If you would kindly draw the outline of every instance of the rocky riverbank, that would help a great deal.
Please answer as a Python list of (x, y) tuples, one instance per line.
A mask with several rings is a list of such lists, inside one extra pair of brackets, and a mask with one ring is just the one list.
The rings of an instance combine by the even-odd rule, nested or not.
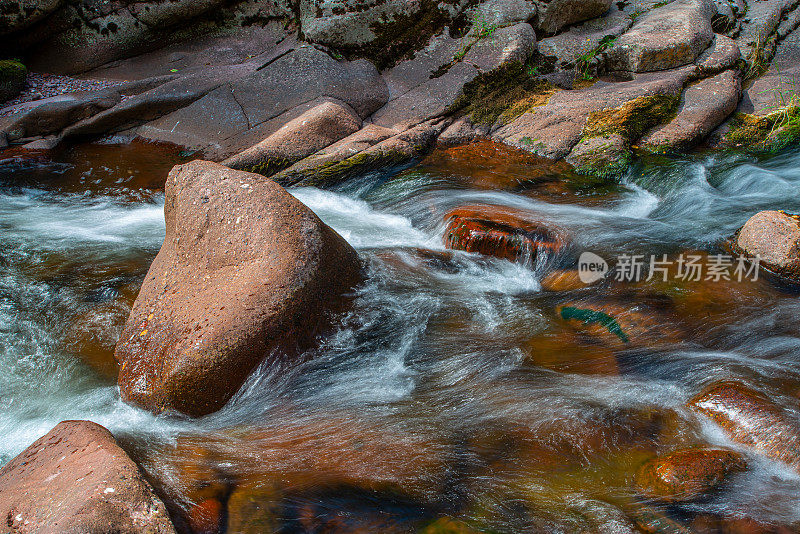
[(702, 144), (775, 150), (795, 138), (794, 74), (799, 62), (795, 28), (800, 24), (797, 6), (788, 0), (728, 1), (696, 0), (611, 2), (607, 0), (542, 2), (531, 0), (503, 0), (434, 4), (386, 1), (355, 6), (320, 6), (262, 2), (138, 3), (115, 2), (104, 8), (60, 2), (5, 15), (8, 25), (0, 37), (11, 50), (17, 49), (31, 71), (74, 75), (76, 91), (10, 104), (0, 111), (0, 143), (45, 148), (80, 139), (113, 135), (175, 143), (238, 169), (258, 172), (284, 183), (331, 183), (359, 171), (396, 165), (420, 157), (436, 144), (490, 138), (548, 158), (565, 159), (583, 173), (613, 177), (624, 173), (637, 152), (679, 153)]

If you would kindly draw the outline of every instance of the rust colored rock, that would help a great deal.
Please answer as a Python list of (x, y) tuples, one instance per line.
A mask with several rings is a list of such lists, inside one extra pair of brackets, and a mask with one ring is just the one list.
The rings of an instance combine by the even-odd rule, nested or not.
[(567, 243), (566, 233), (555, 226), (537, 219), (535, 214), (502, 206), (467, 206), (450, 211), (445, 218), (449, 222), (444, 236), (446, 248), (479, 253), (519, 262), (532, 263), (540, 259), (554, 256), (563, 250)]
[(641, 466), (637, 473), (636, 482), (641, 492), (647, 496), (669, 502), (689, 501), (700, 497), (717, 487), (731, 474), (746, 469), (746, 463), (742, 455), (734, 451), (719, 449), (694, 449), (675, 452), (666, 456), (652, 459)]
[(559, 270), (549, 273), (543, 278), (541, 284), (544, 291), (572, 291), (584, 288), (592, 284), (587, 284), (582, 281), (577, 270)]
[(759, 393), (739, 383), (723, 382), (710, 387), (692, 399), (688, 404), (690, 408), (710, 418), (724, 429), (734, 441), (753, 448), (769, 457), (784, 462), (800, 472), (800, 424), (781, 408)]
[(0, 512), (6, 532), (48, 534), (113, 532), (123, 534), (145, 533), (152, 534), (174, 534), (174, 529), (163, 504), (154, 493), (137, 466), (118, 445), (111, 433), (100, 425), (87, 421), (64, 421), (0, 469)]
[(224, 532), (225, 514), (224, 504), (218, 498), (208, 498), (197, 504), (190, 509), (188, 515), (188, 522), (193, 534), (219, 534)]
[(752, 216), (739, 231), (736, 237), (735, 248), (750, 257), (760, 256), (760, 264), (781, 276), (792, 281), (800, 282), (800, 217), (781, 211), (761, 211)]
[(360, 263), (356, 252), (317, 216), (277, 184), (258, 175), (233, 170), (210, 162), (197, 161), (175, 167), (167, 177), (165, 210), (166, 236), (161, 250), (151, 266), (114, 353), (121, 366), (118, 382), (124, 400), (156, 412), (173, 409), (196, 417), (220, 409), (265, 358), (295, 358), (327, 324), (329, 313), (343, 306), (343, 295), (360, 280)]

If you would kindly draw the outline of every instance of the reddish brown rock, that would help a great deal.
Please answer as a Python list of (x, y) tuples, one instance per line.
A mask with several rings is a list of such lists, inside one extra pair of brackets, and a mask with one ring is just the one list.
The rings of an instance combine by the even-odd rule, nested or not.
[(156, 496), (137, 466), (118, 445), (111, 433), (100, 425), (86, 421), (64, 421), (29, 447), (0, 470), (0, 515), (3, 519), (3, 532), (51, 534), (76, 533), (171, 534), (175, 532), (164, 505)]
[(793, 281), (800, 281), (800, 220), (798, 216), (781, 211), (761, 211), (751, 217), (739, 231), (736, 237), (735, 248), (751, 257), (760, 256), (760, 264), (783, 277)]
[(746, 463), (741, 454), (729, 450), (715, 449), (694, 449), (675, 452), (666, 456), (653, 459), (642, 465), (637, 474), (636, 482), (641, 492), (646, 496), (669, 502), (686, 501), (701, 497), (718, 486), (731, 474), (746, 469)]
[(737, 383), (723, 382), (710, 387), (692, 399), (689, 403), (690, 408), (710, 418), (724, 429), (734, 441), (753, 448), (771, 458), (783, 462), (800, 471), (800, 424), (781, 408), (759, 393)]
[(537, 261), (541, 257), (551, 257), (562, 251), (567, 244), (567, 237), (564, 231), (551, 224), (538, 219), (535, 214), (511, 208), (499, 206), (467, 206), (450, 211), (445, 218), (449, 222), (444, 236), (446, 248), (474, 252), (506, 259), (510, 261), (531, 262)]
[(260, 173), (268, 176), (304, 158), (309, 156), (358, 131), (361, 127), (361, 119), (351, 107), (345, 103), (333, 98), (323, 98), (321, 102), (295, 119), (287, 123), (276, 132), (257, 144), (221, 162), (230, 167)]
[(542, 289), (546, 291), (572, 291), (588, 287), (589, 284), (584, 283), (580, 278), (578, 270), (558, 270), (547, 274), (541, 281)]
[(326, 325), (329, 312), (342, 306), (342, 295), (360, 280), (360, 264), (356, 252), (307, 208), (277, 184), (258, 175), (236, 171), (209, 162), (198, 161), (175, 167), (168, 176), (166, 187), (166, 237), (161, 250), (153, 262), (114, 353), (121, 367), (118, 381), (123, 399), (153, 411), (176, 410), (194, 416), (210, 413), (221, 408), (265, 357), (294, 358)]

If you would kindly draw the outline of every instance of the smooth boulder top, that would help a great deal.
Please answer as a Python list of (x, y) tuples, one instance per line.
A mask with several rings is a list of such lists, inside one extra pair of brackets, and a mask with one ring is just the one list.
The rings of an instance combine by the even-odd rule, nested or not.
[(232, 397), (251, 373), (263, 360), (286, 361), (296, 358), (328, 324), (330, 312), (343, 307), (343, 295), (361, 280), (361, 266), (357, 253), (307, 207), (274, 182), (259, 175), (233, 170), (212, 162), (198, 161), (174, 167), (167, 178), (165, 203), (166, 237), (161, 249), (150, 268), (114, 353), (121, 367), (118, 381), (124, 400), (156, 412), (172, 409), (197, 417), (218, 410)]
[(174, 534), (174, 529), (165, 508), (136, 465), (118, 445), (112, 434), (102, 426), (88, 421), (63, 421), (0, 469), (0, 516), (4, 522), (2, 532), (47, 534), (81, 533), (158, 534)]
[(759, 256), (762, 265), (782, 276), (796, 281), (800, 280), (800, 221), (797, 216), (781, 211), (760, 211), (752, 216), (739, 231), (735, 243), (737, 249), (751, 257)]

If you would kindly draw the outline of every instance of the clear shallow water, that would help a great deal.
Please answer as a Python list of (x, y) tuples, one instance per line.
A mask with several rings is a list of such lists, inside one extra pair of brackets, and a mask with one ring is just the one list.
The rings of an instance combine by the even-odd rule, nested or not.
[[(800, 309), (795, 295), (765, 281), (681, 286), (640, 283), (563, 293), (541, 292), (542, 272), (500, 260), (443, 250), (444, 214), (466, 204), (496, 204), (535, 212), (570, 232), (574, 253), (586, 249), (611, 259), (620, 254), (677, 254), (687, 251), (720, 252), (719, 245), (759, 209), (800, 210), (800, 156), (787, 154), (763, 160), (734, 155), (697, 156), (687, 160), (651, 160), (634, 169), (622, 186), (603, 186), (560, 177), (561, 169), (537, 167), (506, 154), (489, 159), (467, 152), (438, 153), (403, 173), (352, 180), (333, 191), (297, 187), (291, 191), (359, 250), (371, 276), (357, 291), (353, 309), (304, 365), (260, 369), (223, 411), (195, 421), (152, 416), (119, 401), (112, 350), (140, 283), (163, 238), (163, 196), (157, 188), (179, 155), (154, 147), (91, 145), (45, 160), (0, 162), (0, 435), (0, 463), (4, 463), (63, 419), (90, 419), (108, 427), (138, 459), (164, 495), (185, 509), (218, 490), (233, 508), (242, 492), (279, 507), (285, 531), (309, 530), (308, 515), (318, 522), (345, 512), (374, 526), (366, 530), (389, 531), (382, 521), (410, 528), (446, 512), (484, 530), (506, 532), (618, 531), (641, 503), (631, 483), (638, 464), (657, 453), (709, 443), (743, 451), (750, 466), (713, 497), (690, 505), (654, 508), (700, 533), (711, 518), (746, 516), (762, 522), (786, 524), (800, 521), (800, 476), (789, 468), (730, 442), (722, 431), (683, 408), (706, 384), (734, 378), (764, 393), (800, 419)], [(630, 307), (645, 303), (662, 330), (629, 350), (610, 349), (576, 335), (555, 316), (557, 305), (610, 296)], [(270, 505), (228, 519), (256, 525)]]

